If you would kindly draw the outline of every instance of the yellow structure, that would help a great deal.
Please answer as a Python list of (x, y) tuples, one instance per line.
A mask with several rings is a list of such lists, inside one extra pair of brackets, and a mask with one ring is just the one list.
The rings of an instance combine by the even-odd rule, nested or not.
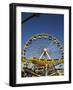
[[(64, 62), (64, 60), (62, 59), (58, 60), (54, 59), (56, 60), (52, 59), (53, 60), (47, 60), (39, 59), (41, 60), (37, 59), (29, 59), (28, 62), (31, 63), (36, 64), (40, 66), (45, 66), (46, 64), (50, 65), (51, 64), (63, 64)], [(28, 60), (23, 58), (22, 57), (22, 62), (26, 62)]]

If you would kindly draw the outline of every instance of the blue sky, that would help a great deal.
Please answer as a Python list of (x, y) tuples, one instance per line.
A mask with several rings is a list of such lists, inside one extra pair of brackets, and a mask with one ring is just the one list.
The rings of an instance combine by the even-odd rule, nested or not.
[[(42, 33), (46, 33), (51, 34), (51, 35), (56, 37), (57, 38), (63, 43), (64, 41), (64, 15), (62, 14), (40, 14), (40, 17), (35, 17), (22, 24), (22, 41), (21, 45), (22, 43), (21, 47), (22, 45), (22, 49), (24, 45), (29, 38), (34, 34)], [(33, 14), (31, 13), (26, 13), (22, 12), (22, 20), (24, 20), (31, 15)]]

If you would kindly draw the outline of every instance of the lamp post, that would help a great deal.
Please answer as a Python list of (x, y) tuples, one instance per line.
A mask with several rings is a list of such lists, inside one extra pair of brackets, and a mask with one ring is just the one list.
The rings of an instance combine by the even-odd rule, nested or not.
[(41, 15), (38, 13), (34, 13), (36, 14), (33, 14), (22, 21), (22, 25), (23, 24), (29, 20), (35, 17), (39, 17)]

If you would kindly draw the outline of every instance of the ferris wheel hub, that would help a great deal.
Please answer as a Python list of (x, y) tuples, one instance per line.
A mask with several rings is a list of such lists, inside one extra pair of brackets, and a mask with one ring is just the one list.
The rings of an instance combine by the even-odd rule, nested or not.
[(43, 49), (44, 52), (48, 52), (48, 49), (46, 48)]

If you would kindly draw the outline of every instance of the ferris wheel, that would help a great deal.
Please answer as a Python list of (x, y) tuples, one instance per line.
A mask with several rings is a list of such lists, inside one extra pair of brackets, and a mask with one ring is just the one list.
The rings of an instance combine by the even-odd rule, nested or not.
[[(42, 60), (41, 63), (44, 61), (44, 63), (47, 59), (48, 65), (46, 62), (45, 64), (46, 68), (45, 66), (46, 73), (46, 77), (48, 75), (52, 75), (50, 76), (54, 75), (54, 73), (48, 74), (47, 73), (48, 68), (49, 70), (48, 66), (52, 68), (53, 70), (53, 67), (55, 72), (56, 72), (56, 70), (59, 75), (64, 74), (62, 73), (64, 71), (61, 71), (61, 72), (59, 71), (64, 69), (64, 67), (63, 63), (55, 63), (56, 60), (56, 62), (59, 61), (64, 60), (64, 49), (62, 43), (55, 37), (49, 34), (45, 33), (41, 33), (39, 34), (35, 34), (30, 37), (24, 45), (23, 49), (22, 50), (22, 56), (23, 60), (26, 59), (26, 62), (30, 62), (32, 58), (33, 60), (37, 59), (37, 62), (35, 63), (31, 62), (35, 65), (36, 63), (40, 65), (45, 65), (43, 64), (39, 64), (40, 62), (40, 60)], [(53, 61), (55, 62), (52, 64), (49, 63), (50, 62)]]
[(48, 58), (46, 59), (63, 59), (64, 58), (63, 47), (63, 46), (59, 40), (51, 35), (47, 34), (35, 34), (30, 38), (29, 39), (24, 46), (22, 52), (22, 57), (30, 58), (35, 57), (40, 59), (43, 58), (45, 57), (43, 57), (45, 53), (43, 52), (46, 52), (47, 57), (44, 59)]

